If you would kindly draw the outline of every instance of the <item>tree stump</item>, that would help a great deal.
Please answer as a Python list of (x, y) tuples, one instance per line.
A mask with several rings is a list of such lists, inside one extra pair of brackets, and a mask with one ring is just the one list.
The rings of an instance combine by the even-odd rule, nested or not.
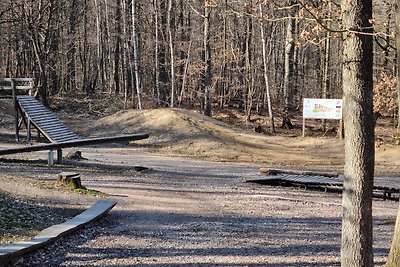
[(79, 173), (69, 172), (63, 172), (58, 174), (58, 183), (62, 184), (66, 186), (71, 189), (83, 189), (86, 188), (82, 186), (81, 181), (80, 175)]
[(81, 160), (87, 160), (87, 158), (85, 158), (82, 156), (82, 152), (80, 151), (72, 151), (74, 152), (69, 152), (65, 157), (65, 159), (74, 160), (80, 161)]

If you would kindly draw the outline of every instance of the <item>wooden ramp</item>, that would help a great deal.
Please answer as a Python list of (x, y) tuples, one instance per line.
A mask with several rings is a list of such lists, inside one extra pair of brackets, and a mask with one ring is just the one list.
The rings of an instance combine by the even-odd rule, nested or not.
[(17, 96), (16, 98), (19, 109), (22, 114), (24, 119), (26, 120), (27, 128), (29, 128), (31, 124), (52, 143), (59, 143), (77, 140), (80, 140), (81, 138), (67, 127), (58, 119), (54, 113), (47, 108), (41, 103), (32, 96)]

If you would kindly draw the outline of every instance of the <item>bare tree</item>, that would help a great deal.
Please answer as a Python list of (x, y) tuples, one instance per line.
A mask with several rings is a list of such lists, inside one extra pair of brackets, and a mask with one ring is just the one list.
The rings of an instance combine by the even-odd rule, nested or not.
[(260, 20), (261, 39), (262, 41), (263, 62), (264, 71), (263, 74), (264, 78), (266, 95), (268, 107), (269, 121), (270, 130), (273, 134), (275, 132), (274, 119), (272, 108), (272, 103), (270, 94), (270, 90), (268, 77), (267, 70), (268, 68), (266, 54), (266, 43), (264, 35), (264, 29), (263, 14), (264, 14), (263, 10), (263, 6), (260, 2), (259, 6)]
[(167, 22), (168, 39), (170, 56), (170, 74), (171, 78), (170, 79), (171, 88), (170, 103), (170, 107), (172, 108), (174, 107), (175, 89), (175, 65), (174, 60), (175, 62), (174, 55), (174, 43), (172, 29), (172, 20), (171, 16), (172, 10), (172, 1), (174, 0), (168, 0)]
[(341, 266), (347, 266), (358, 267), (373, 266), (372, 233), (372, 202), (374, 167), (374, 130), (373, 107), (373, 45), (371, 20), (372, 16), (372, 0), (354, 1), (342, 0), (341, 5), (344, 31), (343, 36), (343, 81), (344, 103), (345, 149), (344, 188), (343, 193), (343, 209), (341, 255)]
[[(400, 266), (400, 204), (399, 206), (396, 221), (394, 234), (387, 262), (385, 266), (390, 267)], [(395, 4), (396, 16), (396, 31), (397, 65), (397, 85), (398, 107), (398, 113), (397, 132), (400, 133), (400, 37), (400, 1), (396, 0)]]
[(289, 129), (293, 127), (289, 116), (289, 112), (291, 108), (292, 100), (293, 96), (292, 95), (294, 91), (293, 88), (294, 82), (295, 50), (295, 39), (296, 21), (295, 17), (296, 11), (296, 0), (289, 0), (288, 4), (289, 4), (290, 11), (288, 15), (286, 30), (285, 48), (284, 69), (284, 83), (283, 87), (284, 101), (284, 113), (283, 118), (282, 127)]
[(136, 27), (136, 21), (135, 16), (136, 18), (135, 3), (136, 1), (132, 0), (131, 5), (132, 25), (132, 39), (133, 55), (134, 71), (135, 81), (135, 85), (137, 96), (137, 105), (138, 109), (142, 109), (141, 92), (140, 86), (139, 71), (139, 66), (138, 54)]
[(209, 29), (211, 9), (212, 7), (211, 1), (205, 0), (204, 3), (204, 22), (203, 31), (204, 33), (203, 38), (204, 60), (205, 65), (204, 76), (204, 114), (207, 116), (212, 116), (211, 100), (212, 80), (211, 50), (210, 39), (210, 29)]

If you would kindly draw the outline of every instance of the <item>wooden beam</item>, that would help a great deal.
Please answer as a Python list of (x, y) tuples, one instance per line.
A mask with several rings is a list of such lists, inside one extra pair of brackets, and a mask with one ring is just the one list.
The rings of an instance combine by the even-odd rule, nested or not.
[(140, 140), (149, 138), (149, 133), (142, 133), (140, 134), (134, 134), (124, 135), (113, 137), (106, 137), (92, 138), (77, 140), (69, 141), (58, 143), (45, 144), (20, 147), (5, 149), (0, 149), (0, 155), (7, 155), (21, 153), (38, 151), (53, 150), (57, 150), (65, 148), (74, 147), (86, 146), (91, 145), (109, 143), (116, 142), (120, 142)]

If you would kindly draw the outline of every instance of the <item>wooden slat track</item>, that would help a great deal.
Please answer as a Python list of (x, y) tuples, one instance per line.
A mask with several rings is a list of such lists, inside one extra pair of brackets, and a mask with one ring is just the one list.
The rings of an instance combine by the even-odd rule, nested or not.
[(32, 96), (18, 96), (17, 99), (21, 112), (29, 119), (33, 126), (39, 130), (50, 142), (55, 143), (63, 142), (67, 141), (80, 140), (81, 138), (67, 127), (56, 117), (54, 113), (47, 108), (41, 103)]
[(343, 182), (338, 179), (332, 178), (333, 177), (319, 176), (299, 175), (283, 174), (281, 175), (277, 175), (265, 176), (261, 179), (265, 184), (272, 183), (270, 184), (283, 183), (281, 184), (286, 183), (304, 185), (308, 185), (313, 186), (311, 185), (328, 186), (342, 186)]
[[(270, 175), (257, 177), (257, 179), (247, 181), (261, 184), (265, 185), (276, 186), (292, 186), (310, 188), (318, 188), (327, 190), (330, 189), (335, 189), (341, 191), (343, 188), (343, 182), (340, 178), (331, 176), (331, 177), (319, 175), (295, 174), (279, 174), (275, 175)], [(389, 187), (380, 185), (374, 185), (374, 196), (385, 199), (393, 199), (398, 200), (400, 195), (400, 188)]]

